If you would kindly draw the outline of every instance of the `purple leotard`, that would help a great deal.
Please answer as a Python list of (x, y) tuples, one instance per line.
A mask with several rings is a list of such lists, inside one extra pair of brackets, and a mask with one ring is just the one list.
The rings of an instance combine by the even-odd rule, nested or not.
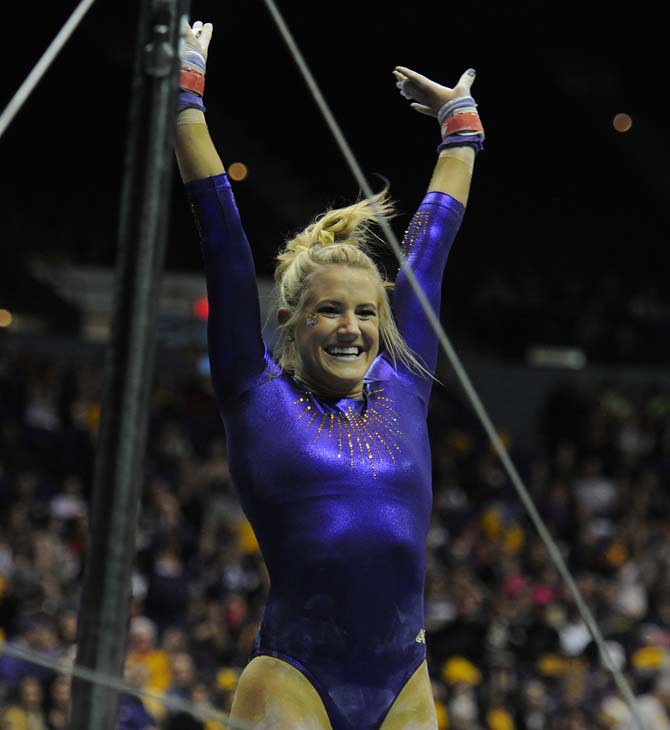
[[(393, 364), (381, 353), (366, 375), (363, 399), (321, 400), (278, 367), (263, 344), (254, 263), (226, 174), (188, 183), (186, 187), (200, 234), (210, 303), (209, 349), (212, 377), (226, 431), (230, 468), (243, 509), (253, 527), (269, 572), (271, 587), (253, 655), (268, 655), (285, 660), (305, 675), (319, 693), (334, 730), (377, 730), (406, 682), (425, 659), (423, 608), (426, 539), (432, 503), (431, 458), (426, 420), (432, 381)], [(427, 193), (405, 236), (404, 250), (434, 309), (439, 310), (441, 283), (446, 260), (464, 212), (462, 204), (444, 193)], [(402, 270), (397, 277), (393, 306), (400, 332), (429, 369), (435, 368), (438, 342)]]

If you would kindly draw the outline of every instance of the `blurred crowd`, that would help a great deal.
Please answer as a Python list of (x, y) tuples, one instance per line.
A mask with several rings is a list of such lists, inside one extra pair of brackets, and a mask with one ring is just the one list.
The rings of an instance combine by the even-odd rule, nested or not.
[[(670, 730), (670, 389), (652, 384), (633, 386), (612, 382), (586, 386), (567, 381), (548, 394), (537, 424), (538, 442), (529, 445), (506, 439), (510, 454), (579, 592), (602, 633), (607, 651), (599, 653), (573, 592), (467, 404), (456, 393), (435, 385), (430, 418), (434, 471), (434, 509), (428, 544), (426, 594), (426, 643), (440, 730), (634, 730), (635, 720), (610, 670), (616, 667), (638, 700), (637, 709), (651, 730)], [(268, 576), (253, 533), (238, 504), (228, 470), (224, 434), (207, 373), (198, 367), (198, 356), (185, 355), (179, 367), (161, 366), (154, 379), (124, 678), (132, 685), (227, 713), (239, 675), (251, 650), (268, 590)], [(104, 370), (97, 359), (15, 351), (6, 344), (0, 354), (0, 631), (4, 642), (71, 662), (76, 652), (77, 614), (87, 540), (96, 438), (100, 416)], [(0, 728), (8, 730), (59, 730), (66, 727), (71, 681), (66, 675), (0, 652)], [(120, 730), (224, 730), (220, 723), (167, 709), (159, 700), (124, 696), (120, 702)]]
[(670, 359), (670, 300), (664, 287), (650, 283), (648, 269), (641, 280), (635, 278), (624, 264), (614, 270), (601, 263), (594, 272), (573, 271), (567, 279), (561, 266), (552, 271), (536, 271), (514, 259), (506, 265), (492, 266), (486, 271), (474, 292), (467, 292), (455, 299), (454, 318), (478, 347), (514, 360), (523, 359), (530, 348), (538, 344), (579, 348), (590, 362), (648, 366), (665, 366)]

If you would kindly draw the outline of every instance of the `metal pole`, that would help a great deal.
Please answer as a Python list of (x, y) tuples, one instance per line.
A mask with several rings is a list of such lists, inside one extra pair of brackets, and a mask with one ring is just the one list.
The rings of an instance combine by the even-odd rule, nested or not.
[[(182, 23), (188, 16), (188, 0), (141, 0), (132, 85), (127, 146), (118, 231), (118, 255), (116, 267), (115, 310), (107, 356), (101, 426), (97, 448), (89, 534), (78, 626), (77, 665), (120, 678), (123, 670), (129, 614), (131, 575), (142, 485), (150, 389), (155, 358), (158, 303), (165, 248), (167, 212), (173, 173), (173, 146)], [(111, 730), (116, 724), (118, 693), (100, 685), (76, 680), (73, 685), (70, 730)]]

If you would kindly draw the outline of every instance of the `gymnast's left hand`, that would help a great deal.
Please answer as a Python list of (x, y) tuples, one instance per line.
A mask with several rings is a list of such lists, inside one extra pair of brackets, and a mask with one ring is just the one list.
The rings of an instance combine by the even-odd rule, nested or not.
[(470, 90), (475, 78), (475, 69), (468, 69), (462, 74), (457, 83), (453, 88), (441, 85), (406, 67), (398, 66), (392, 71), (396, 79), (396, 85), (403, 96), (408, 99), (412, 100), (411, 107), (420, 113), (437, 118), (439, 110), (448, 102), (459, 97), (470, 96)]

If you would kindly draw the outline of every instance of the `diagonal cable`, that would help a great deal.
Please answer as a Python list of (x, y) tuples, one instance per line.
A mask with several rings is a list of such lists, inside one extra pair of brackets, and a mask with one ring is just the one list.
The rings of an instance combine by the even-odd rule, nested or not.
[(35, 65), (0, 115), (0, 139), (40, 80), (79, 24), (95, 0), (82, 0), (76, 8)]
[(162, 704), (169, 710), (176, 712), (185, 712), (200, 720), (220, 723), (230, 730), (263, 730), (263, 728), (251, 723), (231, 720), (227, 714), (212, 707), (203, 706), (166, 694), (136, 687), (106, 673), (86, 668), (66, 660), (56, 661), (44, 654), (6, 642), (0, 642), (0, 654), (5, 653), (15, 658), (52, 670), (57, 674), (72, 676), (89, 682), (96, 683), (118, 692), (134, 696), (140, 699), (144, 698), (156, 700)]
[[(486, 411), (440, 322), (407, 260), (403, 257), (401, 247), (391, 227), (377, 209), (376, 217), (402, 269), (407, 277), (438, 339), (485, 430), (520, 498), (546, 547), (551, 558), (570, 591), (581, 615), (599, 649), (600, 655), (629, 707), (639, 730), (647, 730), (638, 709), (637, 702), (629, 684), (616, 664), (593, 616), (582, 596), (567, 567), (558, 547), (548, 531), (533, 502), (504, 445)], [(374, 194), (298, 47), (287, 25), (273, 0), (264, 0), (266, 5), (308, 86), (359, 186), (369, 199)]]

